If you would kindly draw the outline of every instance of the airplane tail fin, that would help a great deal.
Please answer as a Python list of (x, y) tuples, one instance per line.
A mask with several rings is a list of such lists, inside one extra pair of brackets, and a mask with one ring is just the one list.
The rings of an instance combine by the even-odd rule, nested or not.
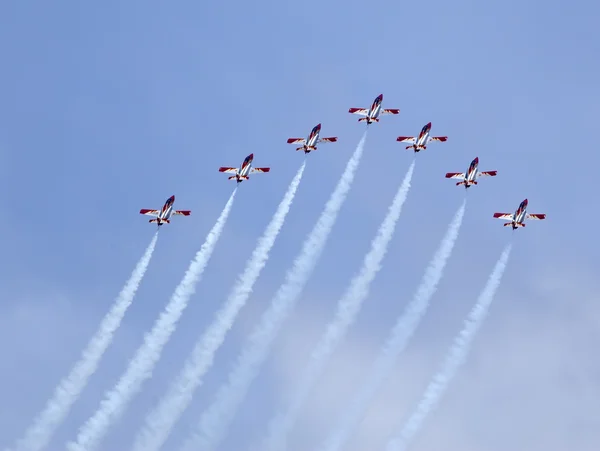
[[(524, 227), (527, 226), (523, 223), (516, 223), (515, 222), (514, 227), (518, 228), (520, 227)], [(512, 222), (508, 222), (502, 225), (506, 226), (504, 227), (508, 226), (512, 226), (513, 224)]]

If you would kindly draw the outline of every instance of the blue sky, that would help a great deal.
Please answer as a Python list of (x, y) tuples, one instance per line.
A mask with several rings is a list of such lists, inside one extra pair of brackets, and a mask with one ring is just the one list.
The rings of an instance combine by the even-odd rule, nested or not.
[(464, 170), (476, 155), (482, 170), (499, 170), (470, 191), (465, 223), (431, 308), (391, 380), (383, 388), (348, 450), (381, 447), (415, 405), (510, 235), (492, 215), (496, 211), (512, 211), (527, 197), (530, 212), (547, 213), (547, 221), (531, 223), (515, 234), (515, 247), (491, 314), (476, 340), (471, 357), (415, 441), (413, 449), (485, 450), (592, 450), (597, 443), (600, 420), (591, 401), (600, 395), (600, 368), (594, 360), (600, 325), (596, 196), (599, 159), (593, 134), (600, 111), (597, 55), (600, 50), (594, 2), (504, 2), (497, 6), (475, 2), (307, 2), (114, 2), (4, 2), (0, 7), (0, 99), (0, 181), (7, 210), (3, 223), (0, 319), (0, 352), (4, 358), (0, 379), (0, 446), (14, 443), (76, 360), (155, 232), (139, 208), (159, 208), (168, 196), (176, 194), (176, 208), (193, 212), (163, 228), (149, 271), (97, 373), (55, 436), (50, 449), (61, 449), (95, 410), (104, 390), (112, 387), (174, 289), (234, 188), (217, 167), (238, 165), (252, 151), (257, 165), (273, 168), (241, 185), (232, 214), (200, 285), (153, 375), (102, 445), (104, 450), (128, 448), (147, 410), (158, 400), (241, 270), (304, 157), (285, 142), (288, 137), (303, 136), (321, 121), (323, 136), (339, 136), (339, 141), (312, 152), (295, 201), (252, 297), (217, 356), (216, 363), (164, 449), (177, 449), (228, 371), (247, 334), (267, 306), (332, 191), (364, 129), (347, 108), (366, 107), (383, 92), (385, 108), (401, 108), (400, 116), (386, 116), (370, 130), (359, 171), (324, 253), (292, 317), (285, 324), (272, 353), (237, 416), (222, 449), (241, 451), (258, 446), (274, 409), (289, 399), (298, 373), (360, 263), (413, 157), (395, 137), (415, 134), (430, 120), (433, 134), (450, 137), (418, 154), (412, 187), (387, 256), (359, 318), (311, 396), (292, 434), (291, 451), (316, 447), (361, 381), (393, 322), (411, 296), (464, 193), (443, 175)]

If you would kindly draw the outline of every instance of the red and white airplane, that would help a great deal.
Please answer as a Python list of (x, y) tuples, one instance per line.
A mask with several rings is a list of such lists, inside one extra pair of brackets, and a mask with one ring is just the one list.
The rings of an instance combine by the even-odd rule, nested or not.
[(157, 217), (148, 221), (151, 223), (156, 223), (160, 227), (164, 223), (170, 223), (170, 219), (171, 215), (178, 215), (189, 216), (192, 212), (188, 210), (173, 210), (173, 206), (175, 198), (174, 195), (167, 199), (164, 205), (161, 210), (141, 209), (139, 214), (142, 214)]
[(418, 137), (405, 137), (401, 136), (397, 138), (397, 141), (402, 142), (407, 142), (412, 144), (408, 146), (407, 145), (406, 149), (414, 149), (415, 152), (426, 149), (429, 142), (434, 141), (445, 142), (449, 138), (446, 136), (434, 137), (430, 137), (431, 121), (422, 128), (422, 129)]
[(374, 101), (372, 105), (369, 109), (359, 108), (350, 108), (349, 113), (360, 115), (365, 117), (358, 119), (359, 122), (366, 121), (368, 125), (374, 122), (379, 122), (379, 114), (399, 114), (400, 110), (398, 109), (382, 109), (381, 106), (383, 98), (383, 94), (380, 94)]
[(510, 221), (504, 224), (504, 226), (512, 226), (513, 230), (517, 229), (519, 227), (525, 227), (524, 220), (542, 220), (546, 218), (546, 214), (526, 214), (527, 204), (528, 206), (528, 199), (523, 200), (514, 214), (508, 213), (494, 213), (493, 217)]
[(219, 172), (232, 173), (236, 174), (229, 177), (228, 180), (236, 179), (238, 183), (249, 179), (249, 173), (260, 172), (265, 173), (270, 171), (270, 168), (252, 168), (251, 164), (255, 155), (249, 154), (244, 160), (240, 168), (228, 167), (220, 167)]
[(338, 138), (336, 137), (319, 138), (321, 127), (320, 123), (313, 128), (307, 138), (289, 138), (287, 141), (288, 144), (302, 144), (301, 147), (296, 148), (296, 150), (304, 150), (305, 154), (309, 153), (313, 150), (317, 150), (317, 144), (323, 142), (336, 142)]
[(482, 176), (497, 176), (497, 171), (491, 171), (477, 172), (479, 160), (477, 156), (471, 163), (466, 173), (454, 173), (450, 172), (445, 175), (446, 178), (458, 179), (462, 179), (462, 181), (456, 183), (456, 186), (464, 185), (466, 189), (473, 185), (477, 185), (478, 183), (476, 179)]

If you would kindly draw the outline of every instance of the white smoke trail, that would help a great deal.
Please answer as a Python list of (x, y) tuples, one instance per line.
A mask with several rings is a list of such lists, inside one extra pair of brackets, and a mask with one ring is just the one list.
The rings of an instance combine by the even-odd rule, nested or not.
[(74, 402), (76, 401), (87, 384), (89, 379), (95, 372), (104, 353), (111, 343), (115, 332), (118, 328), (139, 287), (148, 267), (158, 239), (158, 232), (156, 232), (149, 245), (108, 313), (103, 319), (98, 330), (82, 353), (80, 360), (75, 364), (71, 371), (59, 384), (56, 388), (52, 398), (48, 401), (45, 408), (36, 418), (23, 437), (16, 443), (15, 450), (32, 451), (38, 451), (46, 447), (56, 429), (65, 418)]
[(76, 442), (69, 442), (66, 447), (72, 451), (91, 451), (95, 449), (104, 437), (110, 425), (121, 416), (128, 403), (141, 388), (143, 382), (151, 376), (153, 368), (159, 359), (163, 348), (176, 328), (177, 323), (195, 290), (197, 284), (210, 258), (228, 217), (235, 197), (236, 189), (231, 195), (226, 205), (202, 246), (188, 268), (183, 279), (177, 287), (169, 302), (155, 323), (150, 333), (145, 335), (144, 342), (130, 361), (127, 369), (113, 389), (106, 393), (97, 411), (79, 429)]
[(371, 376), (348, 409), (344, 413), (338, 426), (320, 450), (329, 451), (339, 450), (359, 423), (372, 398), (384, 379), (390, 372), (398, 355), (403, 351), (427, 309), (429, 302), (436, 290), (459, 233), (466, 206), (466, 197), (461, 206), (455, 215), (440, 245), (428, 267), (413, 299), (395, 325), (387, 341), (382, 348), (375, 363)]
[(138, 433), (133, 446), (134, 451), (152, 451), (160, 449), (170, 434), (172, 429), (191, 401), (195, 390), (202, 382), (202, 378), (213, 363), (215, 353), (223, 342), (226, 334), (230, 330), (237, 315), (248, 299), (257, 280), (269, 257), (269, 253), (286, 219), (302, 177), (306, 164), (305, 160), (290, 185), (270, 222), (247, 263), (243, 273), (238, 280), (226, 302), (218, 312), (215, 319), (199, 340), (179, 375), (159, 404), (146, 418), (143, 427)]
[(325, 333), (313, 351), (307, 366), (302, 375), (301, 381), (295, 388), (295, 392), (292, 403), (286, 412), (281, 412), (272, 419), (269, 426), (269, 434), (263, 450), (279, 451), (286, 449), (285, 438), (293, 424), (298, 413), (313, 385), (321, 373), (326, 362), (336, 347), (343, 338), (345, 332), (354, 321), (361, 307), (362, 302), (367, 298), (370, 286), (380, 268), (389, 244), (392, 237), (404, 203), (407, 197), (414, 168), (415, 162), (413, 161), (389, 208), (387, 215), (381, 225), (372, 243), (369, 253), (365, 256), (361, 270), (354, 278), (345, 294), (338, 303), (337, 312), (334, 318), (327, 327)]
[(507, 264), (511, 249), (510, 243), (503, 252), (476, 303), (465, 321), (464, 327), (456, 337), (454, 342), (448, 353), (441, 369), (432, 379), (417, 407), (403, 427), (397, 438), (391, 440), (386, 447), (387, 451), (401, 451), (406, 449), (409, 442), (418, 431), (426, 417), (437, 404), (450, 382), (466, 359), (472, 341), (487, 314), (490, 305), (494, 298)]
[(182, 448), (196, 451), (203, 450), (214, 451), (223, 437), (226, 429), (233, 418), (237, 407), (242, 401), (250, 384), (257, 375), (261, 364), (266, 359), (270, 347), (283, 321), (290, 312), (309, 278), (321, 254), (342, 205), (350, 188), (363, 151), (367, 133), (365, 132), (358, 145), (318, 221), (303, 245), (302, 251), (286, 275), (285, 283), (280, 287), (267, 311), (263, 315), (260, 322), (252, 334), (247, 340), (247, 345), (238, 357), (235, 367), (229, 374), (227, 383), (220, 387), (215, 400), (203, 414), (196, 429)]

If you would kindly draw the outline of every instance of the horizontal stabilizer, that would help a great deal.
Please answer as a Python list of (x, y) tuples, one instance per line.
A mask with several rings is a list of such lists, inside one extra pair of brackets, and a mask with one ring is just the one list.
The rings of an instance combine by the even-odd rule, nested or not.
[[(516, 223), (515, 222), (514, 227), (518, 228), (520, 227), (524, 227), (527, 226), (523, 223)], [(504, 223), (503, 226), (513, 226), (513, 223), (511, 222), (506, 222), (508, 223)]]

